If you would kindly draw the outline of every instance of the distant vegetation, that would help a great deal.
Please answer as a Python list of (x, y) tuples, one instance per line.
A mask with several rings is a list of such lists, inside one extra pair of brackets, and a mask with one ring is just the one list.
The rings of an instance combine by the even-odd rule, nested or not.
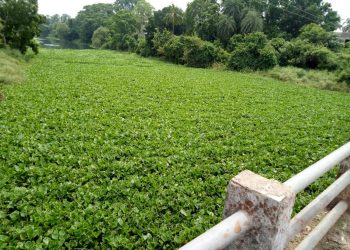
[[(0, 104), (0, 249), (176, 249), (221, 221), (228, 181), (241, 171), (248, 169), (266, 177), (284, 181), (345, 143), (349, 137), (350, 117), (350, 95), (301, 87), (253, 74), (190, 68), (139, 57), (133, 54), (94, 50), (43, 50), (30, 62), (26, 84), (5, 85), (4, 90), (8, 98)], [(336, 172), (319, 180), (298, 196), (295, 211), (299, 210), (333, 182)]]
[[(247, 1), (235, 0), (225, 0), (220, 4), (214, 0), (195, 0), (188, 4), (186, 12), (173, 5), (168, 6), (156, 12), (146, 0), (118, 0), (113, 4), (97, 4), (85, 6), (74, 19), (66, 15), (47, 17), (47, 21), (42, 27), (42, 37), (53, 39), (60, 39), (62, 44), (75, 44), (76, 47), (89, 45), (93, 48), (100, 49), (109, 49), (135, 52), (143, 56), (157, 56), (178, 64), (182, 64), (193, 67), (207, 68), (213, 66), (232, 70), (245, 71), (267, 70), (279, 66), (284, 67), (291, 66), (313, 71), (318, 70), (327, 71), (331, 75), (332, 83), (324, 85), (311, 84), (317, 87), (335, 89), (347, 91), (350, 87), (350, 54), (349, 49), (345, 49), (345, 44), (332, 31), (340, 27), (340, 19), (329, 3), (317, 0), (291, 2), (286, 0), (265, 2), (260, 0)], [(343, 24), (344, 31), (348, 30), (348, 21)]]

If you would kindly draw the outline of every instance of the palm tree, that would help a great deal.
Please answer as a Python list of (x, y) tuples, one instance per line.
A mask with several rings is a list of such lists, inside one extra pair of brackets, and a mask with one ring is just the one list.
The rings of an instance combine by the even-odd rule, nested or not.
[(233, 17), (225, 14), (222, 14), (219, 19), (218, 23), (217, 30), (218, 35), (221, 40), (226, 42), (227, 41), (230, 39), (237, 29), (236, 23)]
[[(242, 0), (223, 0), (222, 7), (223, 5), (223, 15), (231, 16), (234, 21), (234, 27), (235, 27), (234, 31), (237, 33), (250, 33), (254, 32), (261, 31), (263, 27), (263, 22), (262, 18), (259, 13), (254, 10), (249, 9)], [(226, 17), (221, 20), (223, 25), (226, 18), (226, 25), (230, 25), (230, 27), (225, 29), (231, 29), (233, 25), (228, 22)], [(220, 25), (221, 29), (225, 26)]]
[(241, 22), (241, 33), (245, 34), (250, 33), (261, 31), (263, 30), (263, 21), (261, 17), (256, 11), (249, 10), (251, 11), (247, 11), (243, 18)]
[(177, 7), (173, 4), (170, 6), (169, 7), (169, 11), (165, 16), (165, 22), (172, 25), (172, 31), (174, 35), (175, 33), (175, 26), (181, 24), (183, 21), (183, 14), (182, 10)]

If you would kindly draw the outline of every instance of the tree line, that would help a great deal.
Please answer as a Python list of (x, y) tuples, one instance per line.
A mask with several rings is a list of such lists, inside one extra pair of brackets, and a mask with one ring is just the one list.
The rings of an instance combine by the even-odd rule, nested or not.
[(146, 36), (151, 36), (157, 30), (167, 30), (176, 35), (196, 36), (206, 41), (216, 42), (225, 47), (234, 34), (246, 34), (256, 32), (264, 32), (269, 38), (280, 37), (287, 39), (297, 37), (301, 28), (310, 23), (318, 23), (327, 31), (333, 31), (340, 27), (340, 19), (336, 11), (332, 10), (331, 5), (320, 0), (299, 1), (295, 0), (251, 0), (247, 1), (239, 0), (224, 0), (219, 2), (215, 0), (195, 0), (189, 3), (185, 11), (173, 5), (168, 6), (157, 12), (146, 0), (118, 0), (113, 4), (96, 4), (85, 6), (83, 10), (79, 12), (76, 18), (71, 18), (67, 15), (47, 17), (47, 21), (43, 27), (43, 36), (51, 35), (69, 41), (77, 41), (90, 44), (95, 47), (108, 47), (114, 49), (133, 50), (137, 47), (138, 41)]
[[(143, 56), (157, 56), (162, 57), (172, 62), (194, 67), (210, 67), (214, 64), (222, 64), (233, 70), (262, 70), (271, 68), (277, 65), (334, 71), (339, 71), (340, 81), (349, 81), (349, 68), (348, 56), (349, 50), (345, 48), (344, 44), (332, 31), (341, 27), (339, 15), (332, 8), (330, 4), (320, 0), (251, 0), (247, 1), (239, 0), (192, 0), (184, 11), (173, 4), (157, 11), (145, 0), (116, 0), (114, 4), (95, 4), (84, 7), (74, 19), (66, 15), (47, 17), (47, 21), (43, 26), (43, 36), (53, 36), (65, 41), (90, 44), (92, 48), (130, 51), (135, 52)], [(349, 20), (343, 26), (344, 31), (348, 30)]]
[[(340, 18), (330, 5), (322, 0), (221, 0), (192, 0), (184, 11), (173, 4), (157, 11), (145, 0), (117, 0), (112, 4), (101, 3), (85, 6), (74, 19), (67, 15), (57, 15), (44, 17), (38, 14), (37, 0), (0, 0), (0, 46), (8, 46), (18, 49), (24, 54), (29, 47), (38, 52), (38, 44), (35, 38), (41, 33), (41, 37), (50, 37), (77, 44), (87, 44), (96, 49), (109, 49), (135, 52), (143, 56), (159, 56), (176, 63), (194, 67), (211, 67), (215, 64), (221, 64), (232, 70), (264, 70), (277, 65), (336, 71), (341, 81), (349, 81), (350, 76), (349, 50), (332, 31), (341, 27)], [(349, 30), (349, 19), (343, 26), (344, 31)]]

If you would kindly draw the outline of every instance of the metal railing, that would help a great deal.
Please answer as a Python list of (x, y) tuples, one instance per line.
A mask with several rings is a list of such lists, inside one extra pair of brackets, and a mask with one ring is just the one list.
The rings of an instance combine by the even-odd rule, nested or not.
[(192, 250), (197, 249), (206, 250), (219, 249), (223, 249), (230, 245), (232, 241), (236, 240), (240, 236), (250, 228), (251, 218), (246, 212), (242, 211), (238, 211), (223, 221), (195, 239), (180, 249), (183, 250)]
[[(247, 237), (253, 237), (252, 234), (247, 235), (247, 231), (253, 227), (254, 214), (250, 214), (243, 210), (240, 210), (221, 222), (180, 249), (183, 250), (208, 250), (223, 249), (231, 245), (235, 244), (235, 240), (240, 239), (240, 241), (247, 240)], [(318, 214), (324, 209), (350, 185), (350, 162), (347, 171), (323, 192), (292, 219), (290, 221), (288, 229), (285, 233), (285, 239), (282, 245), (286, 245), (290, 241)], [(295, 195), (303, 190), (337, 165), (346, 159), (350, 157), (350, 142), (335, 151), (282, 184), (292, 190)], [(349, 207), (348, 203), (344, 201), (340, 201), (327, 215), (322, 221), (304, 240), (297, 248), (299, 250), (311, 249), (316, 246)], [(258, 248), (265, 249), (270, 248), (262, 245)], [(264, 225), (260, 225), (263, 231)]]

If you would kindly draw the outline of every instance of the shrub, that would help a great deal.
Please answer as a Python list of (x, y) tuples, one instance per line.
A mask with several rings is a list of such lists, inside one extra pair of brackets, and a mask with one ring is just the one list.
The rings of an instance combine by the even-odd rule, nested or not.
[(171, 40), (174, 36), (172, 33), (166, 30), (165, 30), (161, 32), (158, 29), (156, 33), (154, 33), (154, 38), (152, 39), (154, 48), (157, 52), (158, 56), (164, 56), (164, 47), (167, 42)]
[(325, 30), (320, 26), (314, 23), (313, 23), (306, 25), (300, 30), (301, 32), (298, 38), (302, 40), (306, 40), (311, 43), (323, 46), (328, 48), (334, 51), (338, 51), (339, 49), (343, 47), (343, 43), (337, 35), (333, 33), (329, 32)]
[(124, 35), (122, 34), (115, 34), (111, 39), (110, 48), (115, 50), (130, 51), (135, 51), (137, 47), (138, 44), (137, 39), (137, 35), (132, 35), (128, 34)]
[(339, 81), (335, 72), (324, 71), (318, 70), (308, 70), (289, 66), (287, 67), (276, 67), (268, 71), (261, 72), (263, 75), (271, 77), (278, 80), (292, 82), (298, 84), (307, 86), (315, 88), (330, 90), (335, 91), (341, 91), (345, 92), (349, 91), (349, 87), (345, 84)]
[(320, 45), (316, 45), (308, 42), (304, 40), (296, 39), (290, 42), (289, 42), (281, 49), (280, 58), (280, 65), (283, 66), (287, 66), (287, 65), (304, 68), (315, 69), (321, 69), (334, 70), (339, 66), (336, 62), (336, 58), (334, 53), (325, 47)]
[(205, 68), (210, 67), (212, 66), (214, 62), (219, 60), (218, 50), (216, 46), (210, 42), (206, 42), (197, 37), (184, 37), (185, 50), (184, 51), (184, 60), (187, 66), (194, 67)]
[(338, 78), (338, 82), (345, 82), (350, 88), (350, 68), (345, 68), (347, 69), (342, 69), (344, 70), (340, 71)]
[(216, 47), (216, 63), (227, 64), (230, 57), (230, 53), (220, 47), (216, 46), (215, 49)]
[(170, 61), (179, 64), (184, 64), (184, 49), (185, 49), (184, 45), (184, 41), (183, 37), (175, 36), (174, 36), (164, 45), (163, 49), (165, 57)]
[(227, 50), (230, 52), (234, 51), (237, 47), (240, 44), (244, 42), (244, 36), (240, 34), (232, 36), (228, 45)]
[(210, 67), (216, 62), (220, 63), (224, 63), (228, 60), (228, 56), (227, 52), (211, 43), (206, 41), (204, 41), (197, 37), (189, 36), (174, 36), (162, 47), (165, 58), (175, 63), (182, 64), (192, 67), (205, 68)]
[(242, 41), (241, 36), (235, 36), (236, 38), (231, 39), (231, 42), (234, 41), (232, 48), (234, 48), (228, 63), (228, 67), (233, 70), (262, 70), (272, 68), (277, 64), (277, 60), (276, 53), (274, 49), (268, 42), (266, 35), (262, 33), (253, 33), (245, 36)]

